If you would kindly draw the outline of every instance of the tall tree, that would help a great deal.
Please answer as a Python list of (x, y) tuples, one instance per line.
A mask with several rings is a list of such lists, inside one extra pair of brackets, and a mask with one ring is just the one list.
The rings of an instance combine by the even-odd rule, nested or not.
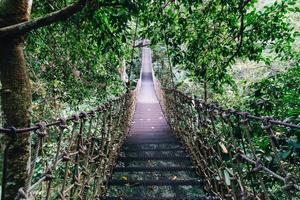
[[(2, 199), (15, 199), (19, 189), (23, 187), (26, 193), (26, 182), (28, 178), (30, 168), (31, 142), (30, 133), (14, 134), (13, 133), (16, 128), (22, 128), (30, 126), (30, 117), (29, 112), (32, 102), (30, 81), (27, 68), (25, 64), (25, 60), (23, 51), (24, 35), (32, 30), (66, 19), (80, 11), (86, 6), (87, 0), (79, 0), (72, 4), (62, 9), (33, 20), (29, 20), (31, 12), (32, 0), (0, 0), (0, 75), (2, 87), (2, 107), (4, 118), (4, 126), (12, 128), (12, 134), (6, 136), (6, 143), (4, 159), (2, 194)], [(104, 5), (99, 4), (98, 8)]]
[(66, 20), (77, 13), (81, 11), (87, 6), (94, 11), (108, 6), (119, 7), (129, 7), (133, 4), (127, 1), (113, 1), (109, 2), (94, 0), (76, 0), (71, 4), (59, 10), (47, 14), (38, 18), (30, 20), (32, 0), (0, 0), (0, 75), (2, 87), (2, 108), (4, 116), (4, 126), (12, 128), (12, 134), (6, 136), (6, 142), (3, 174), (2, 195), (2, 199), (8, 199), (10, 200), (15, 198), (20, 188), (24, 188), (24, 193), (28, 189), (26, 183), (30, 171), (31, 140), (30, 133), (13, 134), (16, 128), (30, 127), (30, 117), (29, 112), (32, 102), (32, 97), (31, 87), (23, 51), (24, 39), (24, 35), (29, 32), (38, 28), (50, 25), (57, 22)]
[[(15, 37), (8, 36), (0, 38), (0, 68), (2, 89), (1, 93), (2, 97), (2, 106), (5, 122), (4, 126), (9, 127), (13, 126), (17, 128), (20, 127), (28, 127), (30, 123), (29, 109), (31, 105), (31, 89), (23, 52), (23, 46), (24, 40), (22, 35)], [(23, 134), (6, 136), (6, 145), (4, 159), (4, 168), (2, 194), (2, 199), (14, 199), (19, 188), (25, 186), (25, 183), (28, 177), (30, 165), (30, 133), (25, 133)], [(4, 0), (0, 2), (0, 27), (4, 27), (19, 23), (25, 22), (29, 20), (32, 0)]]

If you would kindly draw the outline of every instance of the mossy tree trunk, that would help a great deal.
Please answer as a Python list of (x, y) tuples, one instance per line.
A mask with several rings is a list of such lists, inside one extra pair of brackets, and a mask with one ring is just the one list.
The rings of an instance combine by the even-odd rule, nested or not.
[[(31, 88), (23, 52), (23, 36), (8, 36), (0, 39), (0, 75), (2, 87), (1, 95), (2, 99), (2, 107), (4, 118), (4, 126), (20, 128), (27, 127), (30, 125), (30, 118), (29, 111), (31, 104)], [(30, 133), (22, 133), (24, 134), (6, 136), (5, 140), (6, 144), (5, 145), (3, 174), (2, 193), (2, 199), (10, 200), (15, 199), (19, 188), (24, 187), (28, 178), (30, 166), (30, 157), (31, 153), (30, 142)], [(32, 0), (2, 0), (0, 3), (0, 28), (29, 20)]]

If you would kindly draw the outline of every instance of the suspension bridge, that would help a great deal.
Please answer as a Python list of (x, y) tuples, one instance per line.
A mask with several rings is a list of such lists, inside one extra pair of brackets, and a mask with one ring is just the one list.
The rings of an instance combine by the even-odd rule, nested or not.
[[(151, 50), (143, 46), (141, 78), (138, 83), (136, 89), (108, 102), (101, 105), (95, 109), (65, 118), (61, 118), (51, 123), (41, 122), (32, 127), (19, 129), (13, 127), (0, 129), (1, 133), (12, 138), (29, 132), (32, 136), (32, 156), (26, 183), (16, 193), (16, 199), (101, 199), (105, 200), (116, 199), (124, 200), (147, 199), (200, 199), (204, 200), (227, 199), (299, 199), (300, 193), (300, 177), (298, 169), (300, 163), (299, 152), (299, 144), (291, 139), (299, 137), (300, 126), (275, 120), (269, 117), (258, 117), (246, 112), (223, 108), (217, 104), (209, 103), (196, 99), (174, 89), (163, 88), (153, 72), (151, 65)], [(257, 138), (255, 132), (266, 141), (266, 149), (259, 149), (256, 142)], [(9, 178), (3, 174), (3, 181), (9, 182)], [(279, 193), (272, 194), (273, 189)]]

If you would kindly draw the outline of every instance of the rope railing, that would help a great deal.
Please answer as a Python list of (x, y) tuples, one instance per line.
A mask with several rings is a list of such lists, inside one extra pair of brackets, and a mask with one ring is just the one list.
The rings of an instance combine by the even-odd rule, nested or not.
[(216, 104), (205, 102), (186, 95), (183, 93), (174, 89), (169, 89), (163, 88), (157, 79), (155, 83), (156, 92), (164, 113), (167, 118), (169, 123), (177, 137), (181, 139), (192, 158), (199, 174), (205, 179), (205, 190), (223, 199), (299, 199), (300, 195), (300, 174), (299, 170), (300, 162), (300, 147), (299, 142), (300, 126), (275, 120), (269, 117), (259, 117), (251, 115), (246, 112), (241, 112), (231, 109), (225, 109)]
[(13, 137), (25, 133), (30, 133), (32, 137), (32, 147), (31, 166), (29, 172), (29, 176), (25, 187), (19, 189), (16, 199), (99, 199), (105, 193), (107, 180), (111, 174), (121, 147), (129, 130), (135, 108), (136, 96), (140, 83), (135, 90), (125, 94), (116, 99), (107, 102), (101, 105), (97, 108), (88, 112), (82, 112), (67, 118), (62, 118), (51, 123), (41, 122), (32, 127), (19, 129), (14, 128), (0, 129), (1, 134), (5, 134)]

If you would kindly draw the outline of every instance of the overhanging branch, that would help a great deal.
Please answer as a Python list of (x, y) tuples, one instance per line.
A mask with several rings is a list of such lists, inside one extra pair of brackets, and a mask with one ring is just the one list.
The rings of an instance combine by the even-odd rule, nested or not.
[[(52, 24), (56, 22), (65, 20), (77, 13), (81, 11), (87, 4), (90, 1), (86, 0), (79, 0), (74, 3), (60, 10), (47, 14), (44, 16), (34, 19), (30, 21), (20, 23), (5, 27), (1, 28), (0, 29), (0, 38), (2, 38), (6, 36), (21, 35), (25, 34), (35, 29), (46, 26)], [(104, 6), (121, 6), (124, 4), (116, 3), (100, 3), (97, 5), (97, 9)]]
[(65, 20), (72, 16), (73, 15), (79, 12), (83, 9), (87, 2), (87, 0), (78, 0), (78, 1), (60, 10), (47, 14), (44, 16), (35, 19), (30, 21), (24, 22), (9, 26), (1, 28), (0, 31), (0, 38), (2, 38), (9, 35), (21, 35), (31, 31), (32, 30), (45, 26), (49, 25), (55, 22)]

